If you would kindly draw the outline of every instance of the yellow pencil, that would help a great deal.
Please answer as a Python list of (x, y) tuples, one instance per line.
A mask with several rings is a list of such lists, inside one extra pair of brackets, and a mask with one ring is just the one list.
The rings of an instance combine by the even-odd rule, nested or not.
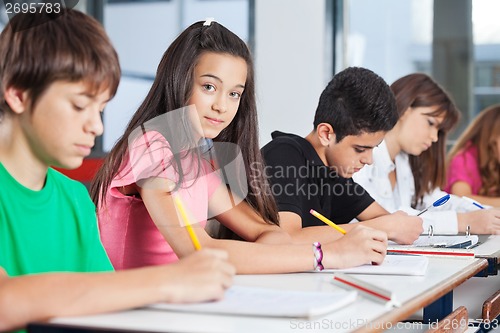
[(174, 196), (174, 201), (176, 205), (180, 212), (181, 216), (184, 221), (185, 225), (191, 240), (196, 250), (200, 250), (201, 249), (201, 245), (196, 235), (190, 222), (188, 217), (181, 200), (179, 196), (175, 195)]
[(328, 225), (335, 229), (343, 234), (346, 234), (346, 231), (324, 216), (312, 209), (311, 208), (310, 212), (312, 215), (316, 217), (323, 222)]

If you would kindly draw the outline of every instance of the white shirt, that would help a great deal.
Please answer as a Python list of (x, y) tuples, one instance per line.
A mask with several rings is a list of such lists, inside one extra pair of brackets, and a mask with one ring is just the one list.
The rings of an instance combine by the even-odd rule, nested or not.
[[(411, 202), (415, 192), (414, 180), (409, 161), (408, 154), (401, 152), (395, 158), (395, 163), (392, 162), (386, 145), (385, 140), (373, 150), (373, 164), (364, 166), (361, 170), (353, 175), (354, 181), (363, 186), (374, 199), (377, 202), (388, 211), (392, 213), (398, 210), (404, 211), (411, 215), (416, 215), (421, 210), (427, 207), (440, 198), (447, 194), (446, 192), (436, 189), (431, 193), (424, 196), (423, 203), (416, 207), (418, 210), (411, 208)], [(452, 195), (449, 201), (440, 207), (433, 207), (420, 216), (423, 218), (423, 232), (427, 234), (431, 225), (435, 234), (454, 234), (458, 233), (457, 212), (462, 212), (474, 210), (474, 206), (468, 202), (456, 196)], [(396, 169), (396, 184), (393, 191), (389, 178), (389, 173)]]

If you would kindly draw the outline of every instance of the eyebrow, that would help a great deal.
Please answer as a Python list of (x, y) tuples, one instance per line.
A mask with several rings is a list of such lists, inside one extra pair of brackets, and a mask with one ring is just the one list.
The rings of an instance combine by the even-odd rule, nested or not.
[[(220, 82), (221, 83), (223, 83), (222, 79), (221, 79), (215, 75), (211, 74), (204, 74), (199, 77), (209, 77), (214, 79)], [(245, 86), (241, 84), (238, 84), (235, 86), (243, 89), (245, 89)]]
[[(82, 92), (75, 94), (77, 95), (86, 97), (90, 99), (94, 99), (96, 96), (95, 94), (91, 94), (85, 91), (82, 91)], [(110, 98), (109, 98), (101, 103), (102, 104), (108, 103), (112, 98), (111, 96)]]
[(374, 146), (360, 145), (356, 144), (352, 145), (356, 148), (371, 149), (373, 149), (379, 145)]
[(381, 140), (378, 144), (374, 146), (364, 145), (354, 144), (353, 147), (358, 148), (369, 149), (373, 149), (377, 147), (381, 144), (383, 140)]

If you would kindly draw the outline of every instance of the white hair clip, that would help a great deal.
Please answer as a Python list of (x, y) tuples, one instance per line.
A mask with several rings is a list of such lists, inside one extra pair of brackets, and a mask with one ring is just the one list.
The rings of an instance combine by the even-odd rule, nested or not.
[(207, 17), (203, 25), (204, 26), (210, 26), (212, 22), (216, 21), (215, 20), (213, 17), (209, 17), (208, 19)]

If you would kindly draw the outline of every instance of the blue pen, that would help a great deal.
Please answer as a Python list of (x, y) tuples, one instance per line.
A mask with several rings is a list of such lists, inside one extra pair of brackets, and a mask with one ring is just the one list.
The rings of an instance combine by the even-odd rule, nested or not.
[(450, 198), (450, 194), (446, 194), (446, 195), (442, 197), (437, 200), (431, 205), (426, 208), (416, 215), (419, 216), (424, 213), (429, 209), (432, 207), (437, 207), (442, 205), (446, 203)]
[(480, 209), (485, 209), (484, 206), (483, 206), (474, 200), (465, 196), (462, 197), (462, 198), (469, 202)]

